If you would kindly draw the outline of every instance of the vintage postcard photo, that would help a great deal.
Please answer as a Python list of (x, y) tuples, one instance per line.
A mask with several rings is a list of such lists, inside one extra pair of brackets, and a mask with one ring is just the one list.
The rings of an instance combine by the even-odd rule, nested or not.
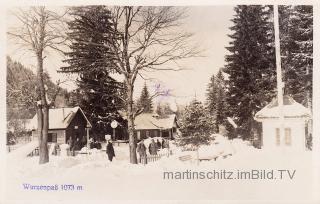
[(314, 29), (320, 24), (315, 20), (317, 4), (311, 1), (292, 3), (273, 2), (251, 3), (190, 4), (186, 3), (157, 5), (148, 2), (120, 4), (113, 2), (61, 4), (9, 5), (5, 7), (3, 32), (5, 36), (3, 74), (5, 78), (4, 101), (3, 159), (3, 193), (0, 203), (77, 203), (85, 201), (89, 203), (106, 203), (117, 201), (198, 201), (202, 200), (240, 202), (319, 203), (319, 139), (316, 128), (315, 117), (317, 105), (315, 79)]

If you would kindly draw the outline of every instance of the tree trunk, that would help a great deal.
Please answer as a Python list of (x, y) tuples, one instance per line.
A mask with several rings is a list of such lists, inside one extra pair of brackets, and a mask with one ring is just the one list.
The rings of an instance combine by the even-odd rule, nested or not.
[(41, 104), (37, 104), (38, 127), (39, 147), (39, 164), (43, 164), (49, 162), (48, 148), (47, 145), (48, 136), (49, 120), (49, 109), (46, 98), (46, 92), (44, 84), (43, 73), (43, 60), (41, 52), (37, 54), (37, 64), (38, 68), (37, 72), (38, 78), (38, 83), (40, 94), (40, 98)]
[(43, 164), (49, 162), (49, 158), (47, 142), (48, 138), (48, 128), (49, 124), (48, 115), (49, 117), (48, 111), (49, 113), (48, 107), (43, 107), (42, 110), (40, 110), (42, 113), (42, 129), (42, 139), (40, 140), (39, 147), (39, 164)]
[(133, 85), (132, 85), (129, 80), (127, 83), (127, 100), (128, 98), (127, 105), (127, 111), (128, 127), (129, 139), (130, 163), (135, 164), (137, 164), (136, 145), (136, 139), (134, 135), (134, 125), (133, 106)]
[[(307, 138), (305, 138), (309, 140), (313, 138), (312, 129), (313, 131), (312, 123), (312, 119), (307, 121)], [(307, 103), (307, 107), (311, 112), (311, 116), (313, 112), (312, 109), (312, 99), (310, 91), (307, 88), (306, 93)], [(309, 69), (307, 66), (306, 70), (306, 74), (309, 75)], [(310, 81), (307, 82), (307, 87), (309, 88), (311, 85)], [(312, 150), (312, 145), (311, 145), (307, 148), (311, 148)]]

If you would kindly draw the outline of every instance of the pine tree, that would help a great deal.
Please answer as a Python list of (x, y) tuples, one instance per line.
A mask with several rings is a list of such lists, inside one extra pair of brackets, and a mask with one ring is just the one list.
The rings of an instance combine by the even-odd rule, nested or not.
[[(233, 20), (234, 25), (230, 28), (234, 33), (228, 36), (233, 40), (227, 48), (230, 54), (226, 56), (226, 65), (223, 71), (229, 76), (226, 82), (227, 91), (226, 96), (226, 100), (228, 107), (227, 112), (228, 116), (234, 119), (237, 124), (241, 129), (241, 134), (243, 138), (247, 138), (252, 137), (256, 123), (253, 118), (255, 113), (265, 106), (275, 94), (276, 79), (275, 68), (274, 39), (270, 17), (271, 9), (267, 6), (252, 5), (248, 6), (245, 5), (235, 6), (235, 16)], [(230, 132), (230, 125), (227, 127)]]
[(302, 5), (297, 6), (284, 6), (280, 7), (280, 40), (281, 46), (282, 64), (284, 71), (285, 93), (291, 95), (297, 101), (311, 108), (312, 104), (312, 84), (313, 50), (313, 10), (312, 6)]
[(139, 99), (137, 103), (138, 109), (142, 109), (144, 113), (152, 113), (153, 111), (153, 106), (151, 97), (149, 93), (148, 88), (145, 82), (144, 85), (144, 86), (141, 92), (140, 98)]
[(221, 70), (219, 70), (216, 77), (213, 75), (210, 80), (210, 83), (208, 84), (207, 93), (206, 106), (208, 110), (210, 115), (214, 118), (214, 131), (219, 132), (219, 125), (223, 124), (226, 117), (225, 112), (225, 105), (226, 107), (225, 100), (225, 84), (223, 75)]
[[(72, 31), (68, 34), (73, 43), (70, 45), (71, 52), (66, 54), (69, 59), (65, 60), (70, 66), (62, 68), (62, 72), (78, 73), (79, 75), (77, 94), (72, 95), (75, 97), (80, 97), (80, 99), (73, 99), (73, 101), (77, 101), (86, 114), (93, 125), (93, 135), (102, 135), (102, 136), (111, 131), (110, 124), (112, 120), (122, 121), (121, 117), (118, 111), (123, 107), (123, 103), (121, 99), (121, 93), (123, 88), (123, 84), (113, 79), (110, 75), (112, 67), (108, 59), (110, 50), (109, 50), (108, 46), (111, 34), (113, 31), (113, 25), (111, 22), (111, 12), (104, 6), (91, 6), (87, 7), (79, 7), (73, 8), (71, 15), (75, 18), (68, 23), (69, 29)], [(89, 42), (82, 40), (84, 39), (88, 40)]]
[(207, 111), (203, 105), (198, 100), (193, 100), (190, 105), (188, 105), (185, 109), (181, 119), (179, 123), (180, 127), (181, 135), (177, 139), (177, 144), (180, 146), (187, 146), (189, 145), (198, 149), (202, 145), (206, 145), (210, 143), (211, 138), (210, 136), (212, 132), (212, 121), (210, 117), (208, 117)]
[(206, 104), (208, 111), (211, 116), (215, 116), (217, 113), (217, 91), (218, 93), (215, 77), (213, 74), (211, 78), (207, 88), (206, 99)]
[(217, 131), (219, 132), (219, 125), (225, 124), (224, 123), (226, 116), (225, 114), (226, 110), (226, 104), (225, 99), (226, 101), (225, 90), (225, 82), (224, 77), (221, 70), (220, 69), (216, 76), (217, 86), (217, 94), (216, 113), (216, 118), (215, 123)]

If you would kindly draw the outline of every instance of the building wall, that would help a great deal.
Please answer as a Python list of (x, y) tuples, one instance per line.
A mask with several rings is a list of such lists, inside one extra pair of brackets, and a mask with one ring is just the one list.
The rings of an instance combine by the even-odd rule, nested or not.
[[(172, 134), (177, 134), (175, 133), (177, 132), (173, 133), (173, 129), (161, 130), (161, 131), (158, 129), (147, 129), (149, 130), (144, 129), (142, 130), (135, 130), (134, 134), (138, 140), (145, 139), (149, 137), (159, 137), (172, 138)], [(147, 133), (148, 132), (150, 133)]]
[[(58, 144), (62, 144), (65, 143), (66, 133), (67, 132), (63, 129), (53, 129), (48, 130), (49, 135), (50, 133), (54, 133), (57, 134), (57, 142)], [(36, 130), (33, 130), (32, 132), (32, 136), (33, 140), (38, 140), (38, 135)]]
[[(86, 137), (87, 132), (86, 131), (86, 127), (87, 123), (86, 120), (79, 110), (78, 111), (67, 128), (68, 129), (49, 129), (48, 133), (56, 133), (57, 135), (57, 143), (61, 144), (66, 143), (70, 136), (71, 137), (72, 136), (75, 141), (76, 136), (77, 138), (78, 136), (80, 140), (83, 137), (87, 138)], [(37, 131), (33, 129), (32, 134), (33, 139), (38, 139)], [(77, 129), (74, 127), (77, 126)]]
[(158, 129), (151, 129), (145, 130), (145, 129), (143, 130), (135, 130), (134, 135), (135, 133), (135, 135), (138, 140), (145, 139), (149, 137), (160, 137), (160, 130)]
[(301, 119), (286, 119), (285, 123), (284, 124), (284, 128), (288, 128), (290, 129), (291, 137), (291, 145), (286, 145), (285, 142), (285, 136), (284, 134), (282, 138), (280, 138), (280, 143), (281, 144), (277, 145), (277, 128), (281, 129), (280, 128), (280, 124), (279, 120), (275, 119), (271, 120), (271, 119), (268, 120), (264, 120), (262, 126), (263, 124), (262, 147), (264, 149), (268, 149), (283, 148), (295, 150), (305, 150), (305, 121)]
[(78, 111), (67, 128), (66, 131), (66, 138), (65, 142), (67, 142), (70, 137), (72, 137), (74, 142), (78, 137), (81, 141), (82, 137), (85, 137), (85, 139), (87, 134), (86, 130), (87, 122), (86, 120), (80, 111)]
[(66, 131), (64, 130), (50, 130), (49, 133), (53, 132), (57, 133), (57, 143), (60, 144), (64, 144), (66, 140)]

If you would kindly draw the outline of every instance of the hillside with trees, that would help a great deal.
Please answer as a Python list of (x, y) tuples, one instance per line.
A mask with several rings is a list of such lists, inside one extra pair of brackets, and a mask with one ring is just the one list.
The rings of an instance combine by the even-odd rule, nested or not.
[[(7, 119), (9, 126), (8, 128), (12, 127), (17, 130), (21, 128), (18, 121), (32, 118), (36, 113), (35, 103), (38, 99), (34, 91), (37, 89), (37, 78), (35, 74), (29, 69), (20, 63), (12, 60), (8, 55), (7, 60), (7, 83), (6, 81), (7, 89), (6, 97), (7, 111)], [(48, 96), (49, 100), (53, 98), (55, 93), (57, 89), (60, 89), (55, 101), (54, 106), (57, 107), (62, 107), (67, 106), (68, 95), (67, 90), (63, 89), (59, 87), (52, 81), (47, 73), (44, 73), (45, 84), (48, 88)]]

